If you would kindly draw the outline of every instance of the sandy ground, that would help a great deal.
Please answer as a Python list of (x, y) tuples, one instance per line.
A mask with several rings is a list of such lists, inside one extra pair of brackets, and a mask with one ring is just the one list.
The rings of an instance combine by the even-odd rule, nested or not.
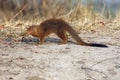
[[(92, 42), (103, 43), (109, 46), (108, 48), (102, 48), (94, 47), (82, 46), (74, 44), (71, 42), (67, 42), (69, 43), (62, 45), (57, 44), (59, 43), (54, 43), (54, 39), (50, 38), (51, 39), (47, 39), (47, 43), (46, 41), (45, 44), (37, 46), (32, 42), (24, 43), (26, 42), (15, 42), (14, 40), (4, 39), (6, 40), (0, 42), (0, 80), (120, 80), (120, 38), (119, 34), (114, 36), (111, 34), (104, 34), (104, 35), (96, 33), (92, 34), (93, 33), (88, 33), (84, 34), (80, 34), (84, 41), (88, 42)], [(70, 38), (69, 40), (74, 42), (74, 40)]]

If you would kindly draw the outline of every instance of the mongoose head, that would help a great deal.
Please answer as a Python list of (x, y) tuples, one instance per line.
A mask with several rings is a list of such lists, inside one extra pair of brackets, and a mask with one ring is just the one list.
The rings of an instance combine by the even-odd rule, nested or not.
[(28, 35), (34, 35), (35, 33), (35, 26), (29, 26), (26, 31), (25, 33), (26, 37)]

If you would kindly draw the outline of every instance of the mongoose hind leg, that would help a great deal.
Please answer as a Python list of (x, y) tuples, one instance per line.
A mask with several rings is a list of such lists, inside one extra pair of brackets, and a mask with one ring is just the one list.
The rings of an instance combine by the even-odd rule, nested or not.
[(61, 40), (60, 44), (64, 44), (67, 43), (68, 39), (68, 37), (66, 31), (61, 31), (63, 32), (58, 32), (57, 35), (62, 41)]

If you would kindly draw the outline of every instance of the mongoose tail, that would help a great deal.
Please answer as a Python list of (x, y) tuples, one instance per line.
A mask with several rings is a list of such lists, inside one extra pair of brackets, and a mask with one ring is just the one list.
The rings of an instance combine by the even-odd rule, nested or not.
[(82, 40), (77, 34), (75, 30), (70, 26), (67, 26), (66, 29), (72, 37), (76, 40), (78, 45), (82, 45), (95, 47), (107, 47), (105, 48), (109, 47), (105, 45), (104, 44), (94, 43), (87, 43)]

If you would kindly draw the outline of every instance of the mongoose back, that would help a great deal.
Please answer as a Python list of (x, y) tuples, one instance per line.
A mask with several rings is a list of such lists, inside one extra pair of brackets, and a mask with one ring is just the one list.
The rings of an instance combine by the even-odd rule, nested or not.
[(68, 39), (67, 32), (75, 39), (78, 45), (92, 46), (97, 47), (107, 47), (107, 46), (103, 44), (89, 43), (84, 42), (77, 34), (76, 32), (68, 23), (61, 19), (49, 19), (45, 21), (44, 21), (39, 25), (33, 25), (28, 27), (30, 28), (27, 28), (27, 30), (25, 34), (26, 35), (31, 35), (35, 37), (38, 37), (40, 40), (40, 42), (38, 43), (43, 44), (44, 42), (45, 36), (46, 38), (49, 34), (54, 33), (62, 40), (61, 43), (62, 44), (63, 44), (67, 43)]

